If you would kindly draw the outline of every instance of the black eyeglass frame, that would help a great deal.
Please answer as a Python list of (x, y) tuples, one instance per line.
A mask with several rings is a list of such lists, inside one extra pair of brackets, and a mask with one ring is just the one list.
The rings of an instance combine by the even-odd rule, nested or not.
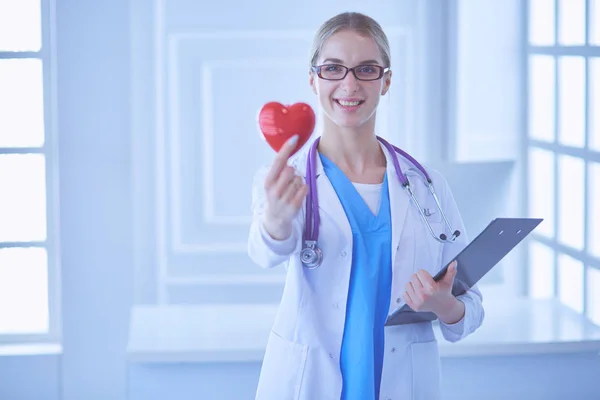
[[(331, 63), (311, 67), (312, 69), (317, 75), (321, 79), (333, 81), (342, 80), (346, 78), (347, 74), (351, 71), (357, 80), (364, 81), (373, 81), (381, 79), (386, 72), (390, 71), (390, 67), (383, 67), (379, 65), (373, 64), (363, 64), (350, 68), (340, 64)], [(332, 66), (342, 67), (346, 71), (342, 77), (338, 78), (326, 78), (322, 76), (321, 71), (322, 67), (329, 67)], [(373, 67), (379, 69), (379, 74), (376, 78), (368, 79), (362, 79), (357, 76), (355, 69), (363, 67)]]

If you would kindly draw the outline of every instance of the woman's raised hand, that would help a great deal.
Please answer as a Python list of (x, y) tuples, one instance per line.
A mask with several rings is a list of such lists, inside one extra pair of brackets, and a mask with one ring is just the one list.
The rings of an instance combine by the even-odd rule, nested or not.
[(266, 207), (262, 222), (264, 227), (271, 237), (277, 240), (282, 240), (286, 239), (291, 235), (292, 229), (292, 221), (300, 209), (305, 198), (308, 192), (308, 187), (301, 176), (296, 175), (293, 167), (287, 165), (287, 161), (292, 154), (297, 144), (298, 136), (296, 135), (289, 139), (281, 148), (278, 152), (270, 169), (266, 176), (264, 185), (267, 200)]

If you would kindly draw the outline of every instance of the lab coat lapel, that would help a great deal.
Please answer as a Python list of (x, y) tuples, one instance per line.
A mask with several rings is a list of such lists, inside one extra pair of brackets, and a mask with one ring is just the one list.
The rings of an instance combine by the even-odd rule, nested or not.
[(344, 209), (334, 188), (324, 171), (322, 163), (320, 158), (317, 153), (316, 162), (316, 184), (318, 197), (319, 209), (330, 217), (338, 226), (344, 234), (348, 243), (352, 233), (350, 225)]
[[(337, 225), (344, 234), (346, 241), (350, 244), (352, 232), (350, 225), (342, 205), (332, 185), (324, 171), (323, 165), (317, 152), (315, 163), (316, 188), (321, 221), (321, 223), (325, 213)], [(295, 167), (303, 176), (307, 185), (306, 174), (307, 158), (312, 142), (306, 145), (305, 150), (301, 152), (296, 156)]]
[[(395, 265), (396, 256), (398, 251), (400, 240), (406, 219), (410, 201), (409, 197), (405, 190), (402, 186), (398, 178), (392, 156), (382, 144), (382, 149), (386, 157), (390, 206), (392, 230), (391, 250), (392, 252), (392, 265)], [(402, 157), (398, 156), (399, 163), (404, 172), (407, 168)]]

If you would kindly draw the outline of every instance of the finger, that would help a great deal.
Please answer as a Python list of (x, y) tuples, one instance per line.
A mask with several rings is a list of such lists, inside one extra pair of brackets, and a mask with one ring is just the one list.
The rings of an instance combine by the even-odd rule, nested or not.
[(276, 184), (278, 185), (282, 185), (283, 187), (287, 187), (294, 180), (297, 175), (294, 168), (290, 166), (285, 166), (282, 170), (279, 176), (278, 176)]
[(424, 270), (420, 270), (416, 275), (417, 279), (420, 283), (425, 293), (431, 294), (434, 290), (435, 284), (432, 277), (431, 276), (428, 272)]
[(453, 282), (457, 272), (457, 264), (456, 259), (449, 267), (443, 279), (446, 283), (450, 283)]
[(452, 262), (449, 267), (449, 272), (450, 270), (451, 274), (455, 274), (457, 271), (457, 262), (456, 260)]
[(281, 198), (288, 188), (292, 183), (295, 177), (295, 170), (290, 166), (286, 166), (282, 171), (276, 181), (274, 188), (272, 188), (276, 197)]
[(281, 200), (286, 203), (291, 203), (292, 199), (293, 199), (303, 183), (301, 177), (297, 176), (295, 176), (284, 190), (281, 197)]
[(407, 292), (404, 293), (404, 298), (406, 303), (411, 309), (415, 310), (415, 303), (413, 300), (411, 295)]
[(423, 287), (423, 285), (420, 279), (419, 278), (417, 273), (416, 273), (412, 275), (411, 280), (410, 282), (413, 284), (416, 290), (421, 290)]
[(423, 297), (421, 293), (421, 289), (417, 288), (413, 283), (414, 282), (409, 282), (409, 287), (407, 291), (410, 295), (412, 300), (416, 302), (421, 302), (423, 301)]
[(276, 158), (281, 158), (284, 162), (287, 161), (292, 154), (295, 149), (299, 139), (299, 135), (294, 135), (285, 142), (278, 152)]
[(297, 209), (301, 208), (302, 203), (305, 199), (309, 191), (308, 187), (306, 184), (302, 183), (299, 189), (294, 196), (291, 201), (291, 204)]
[(265, 181), (265, 187), (268, 188), (274, 184), (282, 169), (287, 165), (287, 161), (295, 148), (298, 140), (298, 135), (294, 135), (293, 137), (287, 140), (277, 153), (275, 158), (266, 176)]
[(418, 292), (418, 287), (411, 281), (408, 282), (405, 287), (405, 291), (410, 293), (413, 297), (413, 299), (416, 295), (417, 290)]

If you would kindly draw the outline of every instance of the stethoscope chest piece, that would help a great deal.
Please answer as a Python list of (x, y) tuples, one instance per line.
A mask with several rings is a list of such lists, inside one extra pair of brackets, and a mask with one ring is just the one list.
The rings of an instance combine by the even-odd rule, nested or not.
[(300, 254), (301, 260), (305, 267), (309, 269), (314, 269), (320, 266), (322, 262), (323, 256), (322, 250), (317, 246), (315, 241), (307, 241), (307, 246), (303, 248)]

